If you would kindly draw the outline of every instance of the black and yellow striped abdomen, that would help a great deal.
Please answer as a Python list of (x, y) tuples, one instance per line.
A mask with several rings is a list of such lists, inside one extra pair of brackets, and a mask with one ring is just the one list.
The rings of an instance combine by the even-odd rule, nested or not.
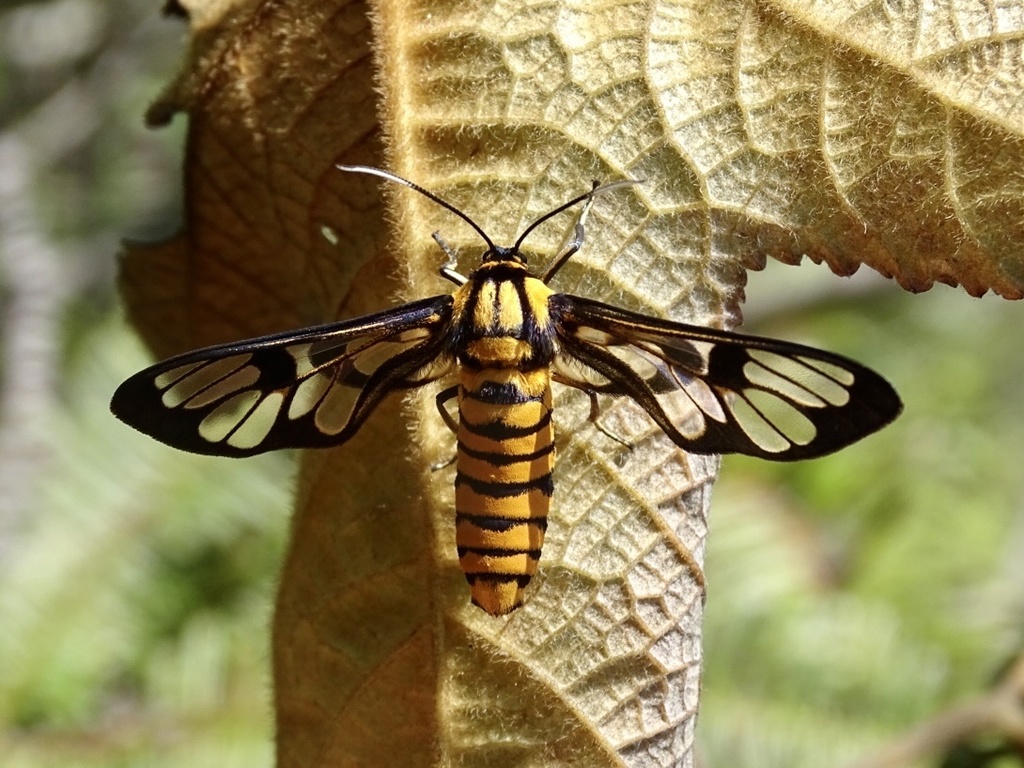
[(455, 492), (457, 516), (456, 540), (461, 567), (471, 586), (471, 600), (492, 615), (504, 615), (521, 605), (523, 591), (538, 567), (553, 487), (554, 446), (551, 419), (550, 375), (547, 367), (526, 373), (499, 369), (464, 370), (460, 377), (459, 404), (460, 415)]
[(517, 264), (499, 263), (482, 267), (456, 297), (456, 310), (462, 322), (458, 354), (460, 366), (458, 394), (459, 420), (455, 489), (456, 505), (456, 540), (461, 567), (470, 585), (472, 601), (493, 616), (505, 615), (521, 605), (524, 590), (538, 567), (553, 487), (552, 474), (555, 459), (551, 413), (551, 360), (553, 356), (553, 334), (550, 330), (547, 303), (551, 291)]

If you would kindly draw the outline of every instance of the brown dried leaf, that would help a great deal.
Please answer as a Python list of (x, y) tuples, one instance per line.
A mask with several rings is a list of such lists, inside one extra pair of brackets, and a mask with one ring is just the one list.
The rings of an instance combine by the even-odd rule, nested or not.
[[(287, 3), (238, 3), (222, 15), (199, 13), (202, 3), (189, 8), (194, 23), (211, 22), (200, 26), (181, 77), (149, 114), (165, 118), (176, 110), (188, 111), (190, 124), (185, 173), (186, 230), (160, 246), (129, 246), (121, 276), (131, 319), (159, 354), (317, 323), (388, 302), (382, 281), (365, 280), (356, 306), (341, 312), (356, 274), (383, 247), (384, 225), (376, 183), (334, 170), (335, 162), (373, 161), (380, 153), (370, 48), (370, 26), (362, 3), (318, 3), (299, 14)], [(323, 233), (326, 226), (339, 238), (336, 245)], [(374, 297), (366, 298), (368, 284), (377, 289)], [(177, 321), (168, 325), (171, 304)]]

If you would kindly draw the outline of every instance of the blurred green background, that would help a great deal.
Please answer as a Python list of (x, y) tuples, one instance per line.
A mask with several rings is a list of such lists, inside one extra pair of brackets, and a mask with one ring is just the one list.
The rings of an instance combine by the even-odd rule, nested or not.
[(123, 238), (152, 240), (173, 234), (180, 222), (184, 118), (158, 133), (144, 128), (141, 115), (180, 66), (186, 27), (179, 19), (162, 18), (154, 0), (60, 0), (3, 4), (0, 13), (0, 279), (3, 304), (0, 401), (0, 767), (85, 766), (269, 766), (272, 762), (268, 627), (275, 583), (286, 535), (292, 470), (287, 456), (268, 456), (253, 462), (210, 461), (168, 450), (116, 422), (106, 408), (118, 381), (149, 362), (148, 354), (123, 321), (114, 290), (115, 255)]
[[(118, 424), (107, 412), (108, 398), (118, 382), (149, 359), (122, 319), (112, 287), (120, 239), (154, 239), (172, 234), (179, 222), (183, 118), (158, 133), (143, 128), (142, 112), (177, 69), (185, 27), (161, 16), (151, 0), (57, 0), (5, 3), (0, 10), (0, 277), (3, 316), (0, 400), (0, 766), (23, 768), (50, 766), (270, 766), (272, 761), (268, 630), (274, 586), (286, 536), (292, 467), (281, 454), (242, 462), (188, 456), (165, 448)], [(698, 735), (702, 764), (709, 768), (838, 766), (959, 701), (980, 694), (1021, 645), (1024, 626), (1024, 478), (1017, 449), (1024, 438), (1023, 307), (991, 297), (978, 301), (945, 286), (916, 297), (868, 274), (844, 281), (811, 264), (799, 269), (774, 264), (750, 279), (747, 330), (838, 350), (885, 373), (903, 395), (907, 410), (895, 426), (834, 457), (790, 466), (727, 457), (714, 497), (709, 548), (705, 686)]]

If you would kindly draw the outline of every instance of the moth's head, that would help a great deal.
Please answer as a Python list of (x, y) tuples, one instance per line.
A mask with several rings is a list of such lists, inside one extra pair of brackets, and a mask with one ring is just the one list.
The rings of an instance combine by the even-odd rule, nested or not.
[(514, 246), (495, 246), (491, 245), (483, 254), (481, 259), (483, 264), (496, 263), (511, 263), (519, 265), (526, 266), (527, 260), (525, 256), (520, 251), (518, 245)]

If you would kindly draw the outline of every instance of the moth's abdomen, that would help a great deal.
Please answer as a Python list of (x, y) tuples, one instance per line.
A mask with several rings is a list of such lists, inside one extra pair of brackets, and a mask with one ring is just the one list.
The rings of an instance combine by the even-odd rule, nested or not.
[(554, 446), (551, 419), (550, 371), (546, 368), (523, 372), (507, 368), (462, 369), (460, 375), (456, 499), (457, 522), (456, 535), (460, 565), (471, 587), (471, 601), (493, 616), (505, 615), (521, 605), (523, 592), (538, 567), (553, 487)]

